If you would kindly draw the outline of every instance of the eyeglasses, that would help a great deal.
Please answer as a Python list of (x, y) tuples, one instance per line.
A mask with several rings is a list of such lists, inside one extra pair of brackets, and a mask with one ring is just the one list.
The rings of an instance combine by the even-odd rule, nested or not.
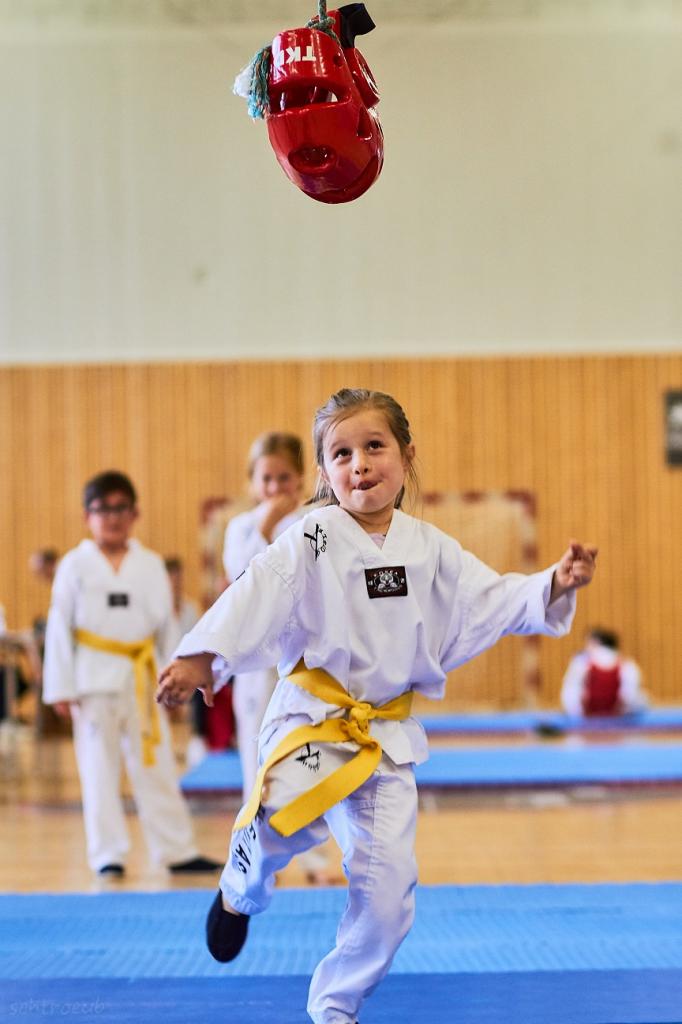
[(103, 517), (114, 516), (123, 516), (131, 512), (134, 507), (128, 503), (122, 503), (115, 505), (91, 505), (87, 507), (87, 513)]

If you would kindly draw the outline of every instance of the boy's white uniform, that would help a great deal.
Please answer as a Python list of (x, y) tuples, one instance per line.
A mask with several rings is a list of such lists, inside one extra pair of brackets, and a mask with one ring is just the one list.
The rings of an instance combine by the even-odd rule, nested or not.
[[(258, 737), (265, 712), (278, 680), (278, 673), (272, 666), (253, 672), (236, 674), (233, 683), (232, 703), (237, 725), (237, 738), (241, 764), (244, 800), (248, 797), (254, 784), (258, 767)], [(253, 557), (266, 551), (268, 543), (260, 532), (257, 509), (252, 509), (233, 518), (228, 524), (224, 540), (223, 563), (228, 580), (233, 582), (245, 571)], [(301, 512), (297, 511), (282, 518), (276, 525), (273, 532), (274, 540), (301, 517)]]
[(132, 539), (128, 541), (128, 551), (117, 571), (93, 541), (87, 538), (62, 558), (55, 577), (46, 633), (43, 699), (47, 704), (72, 701), (74, 740), (81, 785), (89, 865), (95, 870), (112, 863), (123, 864), (130, 846), (120, 794), (120, 760), (122, 752), (152, 860), (164, 864), (180, 863), (197, 856), (189, 813), (179, 791), (165, 713), (159, 716), (161, 741), (155, 748), (155, 765), (143, 766), (141, 728), (132, 661), (127, 657), (106, 653), (76, 642), (73, 631), (84, 630), (104, 638), (135, 644), (153, 635), (159, 661), (164, 664), (179, 635), (172, 609), (170, 585), (162, 558)]
[[(478, 654), (508, 633), (560, 636), (569, 630), (575, 608), (575, 594), (562, 597), (548, 608), (554, 568), (529, 576), (514, 574), (500, 576), (435, 527), (396, 511), (382, 549), (341, 507), (328, 507), (310, 512), (253, 561), (244, 575), (219, 599), (181, 643), (176, 655), (215, 652), (214, 674), (219, 681), (233, 671), (250, 670), (277, 660), (281, 680), (269, 705), (259, 741), (262, 760), (293, 728), (345, 714), (340, 708), (323, 702), (285, 679), (303, 657), (308, 668), (323, 668), (355, 699), (378, 707), (412, 689), (435, 699), (443, 696), (447, 672)], [(315, 1024), (354, 1024), (360, 1005), (389, 969), (393, 955), (413, 922), (416, 867), (413, 848), (417, 806), (413, 767), (428, 757), (427, 737), (414, 717), (404, 721), (372, 720), (369, 733), (380, 741), (384, 754), (377, 770), (364, 785), (309, 826), (284, 839), (267, 824), (273, 812), (321, 780), (358, 749), (352, 744), (311, 744), (276, 765), (268, 775), (259, 814), (253, 823), (235, 834), (220, 886), (234, 909), (250, 914), (265, 910), (273, 891), (273, 874), (295, 854), (324, 839), (329, 828), (341, 847), (350, 891), (334, 949), (319, 964), (311, 983), (308, 1010)]]

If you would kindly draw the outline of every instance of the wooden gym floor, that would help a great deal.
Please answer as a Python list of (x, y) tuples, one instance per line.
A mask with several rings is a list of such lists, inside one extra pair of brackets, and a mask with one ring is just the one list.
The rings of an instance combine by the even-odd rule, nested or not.
[[(679, 879), (682, 860), (682, 788), (609, 789), (590, 787), (581, 789), (458, 796), (426, 793), (421, 796), (417, 848), (421, 884), (474, 884), (658, 881)], [(66, 737), (36, 738), (31, 727), (25, 726), (3, 736), (0, 751), (0, 799), (3, 822), (0, 838), (0, 892), (90, 892), (102, 889), (145, 891), (212, 886), (213, 876), (175, 878), (149, 866), (139, 824), (131, 805), (129, 817), (132, 847), (125, 880), (110, 883), (93, 877), (85, 861), (78, 783), (71, 741)], [(223, 860), (237, 807), (234, 799), (205, 797), (190, 801), (201, 852)], [(281, 887), (307, 884), (296, 861), (278, 878)], [(174, 726), (179, 772), (187, 739), (184, 725)], [(340, 879), (340, 860), (335, 847), (330, 845), (331, 872)]]

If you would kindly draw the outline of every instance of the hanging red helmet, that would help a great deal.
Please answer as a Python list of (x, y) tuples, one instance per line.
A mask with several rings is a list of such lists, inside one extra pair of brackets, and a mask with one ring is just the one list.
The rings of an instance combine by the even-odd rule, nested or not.
[(379, 100), (377, 86), (367, 63), (354, 45), (355, 36), (370, 31), (375, 26), (362, 4), (352, 4), (329, 13), (341, 45), (325, 32), (315, 28), (302, 28), (280, 32), (273, 41), (268, 85), (269, 107), (266, 118), (270, 141), (278, 161), (289, 178), (307, 195), (324, 203), (344, 203), (360, 197), (377, 180), (383, 164), (383, 134), (375, 107)]

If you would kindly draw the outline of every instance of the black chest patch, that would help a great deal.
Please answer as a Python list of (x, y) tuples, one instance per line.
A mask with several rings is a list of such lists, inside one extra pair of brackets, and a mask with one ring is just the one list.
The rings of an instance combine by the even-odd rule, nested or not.
[(128, 607), (129, 603), (129, 595), (126, 593), (108, 593), (108, 607)]
[(365, 569), (366, 582), (368, 594), (371, 599), (379, 598), (407, 596), (408, 592), (405, 566), (383, 567), (372, 569)]

